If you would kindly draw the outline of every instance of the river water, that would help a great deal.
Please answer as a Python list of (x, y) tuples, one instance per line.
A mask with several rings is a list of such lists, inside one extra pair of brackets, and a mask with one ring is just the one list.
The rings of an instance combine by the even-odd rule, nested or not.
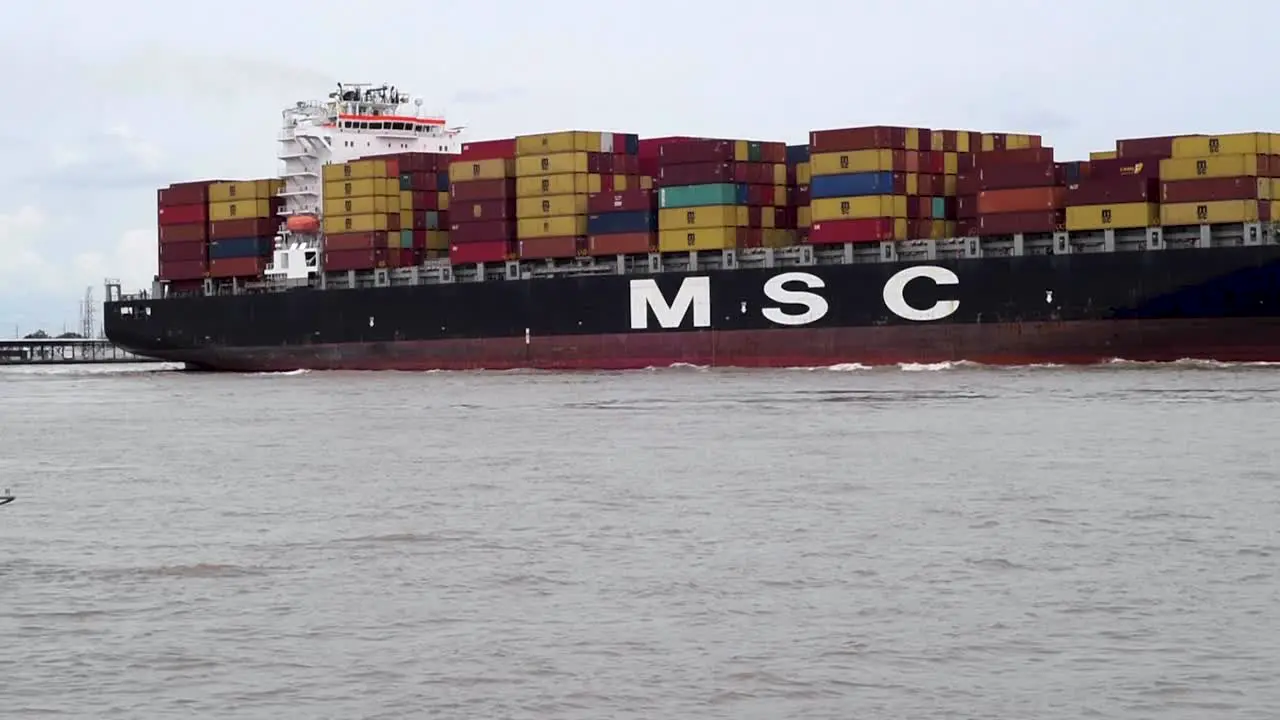
[(631, 373), (312, 373), (226, 376), (157, 371), (154, 367), (0, 370), (0, 479), (19, 499), (0, 509), (0, 716), (19, 718), (720, 718), (747, 719), (1274, 718), (1280, 705), (1280, 473), (1274, 424), (1280, 404), (1280, 367), (1114, 365), (1089, 369), (937, 367), (751, 372), (677, 368)]

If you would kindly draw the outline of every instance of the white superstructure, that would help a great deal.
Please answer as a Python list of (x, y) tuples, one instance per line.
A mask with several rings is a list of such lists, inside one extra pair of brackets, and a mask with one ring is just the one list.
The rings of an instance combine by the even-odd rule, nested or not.
[(447, 128), (443, 116), (422, 114), (422, 99), (412, 99), (392, 86), (340, 83), (325, 102), (299, 102), (283, 111), (284, 126), (279, 139), (284, 203), (281, 212), (281, 224), (272, 263), (266, 269), (267, 278), (301, 280), (318, 273), (322, 242), (322, 168), (325, 164), (346, 162), (359, 157), (410, 152), (461, 153), (461, 128)]

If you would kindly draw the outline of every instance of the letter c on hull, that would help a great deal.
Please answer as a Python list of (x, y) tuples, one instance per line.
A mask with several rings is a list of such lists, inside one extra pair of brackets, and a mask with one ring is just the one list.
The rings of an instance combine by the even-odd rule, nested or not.
[(960, 278), (952, 271), (943, 267), (922, 265), (906, 268), (893, 275), (886, 283), (883, 290), (883, 299), (887, 308), (896, 315), (904, 319), (919, 322), (936, 321), (950, 316), (958, 310), (960, 304), (959, 300), (945, 300), (937, 302), (929, 308), (920, 309), (912, 306), (906, 302), (904, 295), (905, 288), (911, 281), (921, 277), (931, 279), (936, 285), (958, 285)]

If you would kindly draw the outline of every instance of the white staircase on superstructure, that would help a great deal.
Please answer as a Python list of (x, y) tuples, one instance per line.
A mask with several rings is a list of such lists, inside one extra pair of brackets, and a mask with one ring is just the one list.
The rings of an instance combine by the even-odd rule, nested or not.
[(299, 102), (283, 111), (283, 128), (279, 137), (284, 203), (280, 213), (282, 220), (272, 262), (266, 269), (267, 279), (292, 283), (306, 283), (322, 270), (321, 261), (323, 245), (322, 170), (325, 164), (346, 162), (356, 158), (410, 152), (457, 153), (461, 151), (461, 128), (447, 128), (443, 116), (421, 114), (422, 99), (415, 99), (409, 110), (410, 97), (388, 85), (340, 84), (325, 102)]

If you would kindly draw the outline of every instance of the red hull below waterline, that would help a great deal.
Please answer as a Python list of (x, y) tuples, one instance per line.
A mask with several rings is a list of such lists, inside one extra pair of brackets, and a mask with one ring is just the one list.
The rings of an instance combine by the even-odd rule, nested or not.
[(232, 371), (349, 370), (629, 370), (685, 364), (701, 366), (755, 368), (820, 367), (856, 362), (867, 366), (966, 361), (990, 365), (1095, 364), (1118, 359), (1153, 362), (1201, 359), (1228, 362), (1280, 362), (1280, 319), (1242, 318), (1230, 319), (1094, 321), (806, 329), (681, 332), (542, 337), (490, 339), (244, 348), (149, 350), (148, 354), (201, 367)]

